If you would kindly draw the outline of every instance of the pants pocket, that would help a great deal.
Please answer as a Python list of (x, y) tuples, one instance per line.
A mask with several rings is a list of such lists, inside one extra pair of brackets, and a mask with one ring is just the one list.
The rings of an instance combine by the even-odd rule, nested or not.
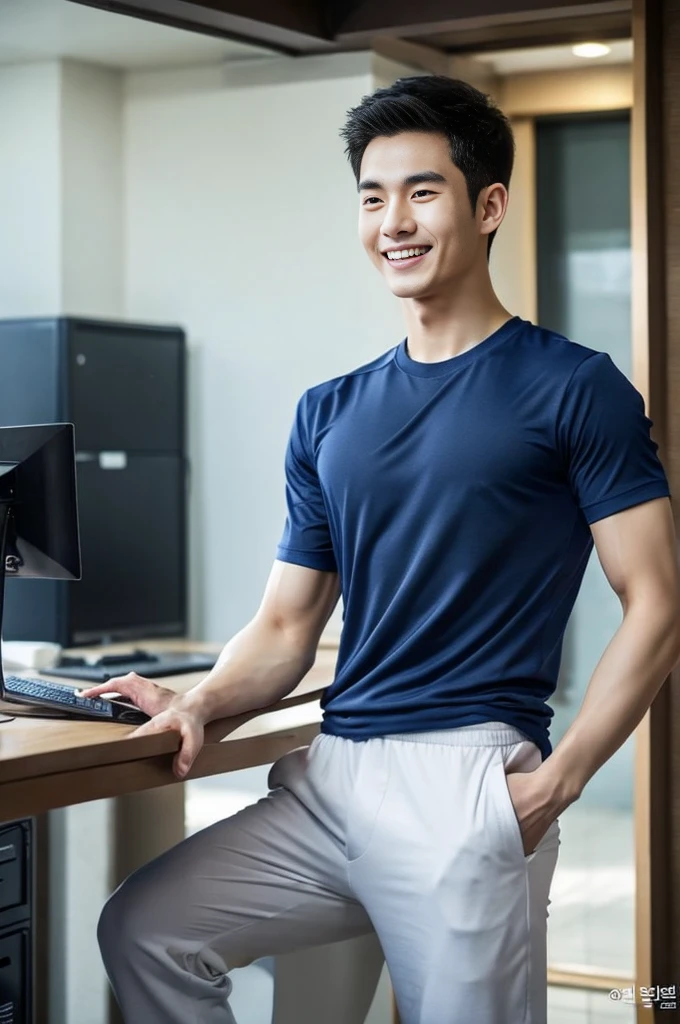
[(508, 786), (504, 759), (500, 749), (491, 764), (490, 770), (493, 781), (494, 805), (496, 809), (499, 828), (502, 836), (506, 838), (509, 849), (514, 857), (520, 857), (525, 863), (529, 863), (536, 855), (538, 848), (525, 855), (523, 836)]

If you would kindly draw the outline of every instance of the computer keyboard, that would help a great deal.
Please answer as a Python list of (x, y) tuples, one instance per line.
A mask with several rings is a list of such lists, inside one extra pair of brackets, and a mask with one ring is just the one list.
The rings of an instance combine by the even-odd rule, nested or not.
[(51, 683), (43, 679), (27, 678), (10, 675), (4, 677), (4, 683), (0, 688), (0, 692), (4, 700), (17, 703), (62, 710), (66, 714), (94, 720), (105, 720), (129, 724), (139, 725), (148, 721), (150, 716), (123, 698), (110, 697), (100, 698), (81, 697), (74, 688)]
[(111, 701), (97, 698), (87, 698), (78, 696), (73, 689), (40, 680), (9, 675), (4, 677), (5, 690), (7, 698), (25, 697), (28, 703), (44, 703), (50, 706), (60, 706), (67, 710), (77, 711), (81, 713), (88, 712), (97, 717), (114, 718), (114, 710)]

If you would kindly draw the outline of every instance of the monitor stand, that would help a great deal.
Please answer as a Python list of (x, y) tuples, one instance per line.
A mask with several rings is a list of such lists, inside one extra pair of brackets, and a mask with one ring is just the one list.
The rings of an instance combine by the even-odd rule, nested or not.
[[(7, 555), (7, 543), (8, 529), (11, 512), (11, 505), (13, 498), (3, 494), (0, 498), (0, 698), (4, 696), (4, 677), (2, 663), (2, 629), (6, 572), (8, 560), (10, 565), (15, 571), (21, 561), (16, 555)], [(14, 721), (16, 716), (2, 712), (0, 716), (0, 725)]]

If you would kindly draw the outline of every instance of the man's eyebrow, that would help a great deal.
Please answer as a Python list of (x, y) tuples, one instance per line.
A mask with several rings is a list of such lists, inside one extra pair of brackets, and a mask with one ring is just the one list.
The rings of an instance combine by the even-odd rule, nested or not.
[[(402, 183), (404, 187), (409, 187), (417, 184), (426, 183), (446, 183), (447, 179), (441, 174), (432, 170), (423, 171), (415, 173), (404, 178)], [(382, 190), (384, 186), (376, 180), (372, 179), (365, 179), (358, 184), (358, 191), (369, 190)]]

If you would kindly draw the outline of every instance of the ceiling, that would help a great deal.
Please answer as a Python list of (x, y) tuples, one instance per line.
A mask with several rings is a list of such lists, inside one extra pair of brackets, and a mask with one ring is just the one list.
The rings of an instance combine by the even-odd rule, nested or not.
[(212, 35), (267, 47), (292, 56), (373, 48), (376, 39), (406, 42), (428, 47), (434, 56), (475, 51), (572, 43), (584, 38), (623, 39), (631, 34), (633, 0), (514, 0), (322, 0), (74, 0), (87, 6), (136, 15), (146, 20), (185, 29), (200, 29)]
[[(14, 63), (62, 57), (85, 61), (118, 68), (131, 69), (208, 64), (223, 61), (245, 61), (268, 56), (282, 56), (278, 50), (177, 28), (63, 0), (0, 0), (0, 64)], [(616, 40), (609, 43), (613, 51), (607, 56), (593, 61), (573, 56), (570, 45), (523, 47), (477, 54), (478, 59), (491, 66), (497, 74), (507, 74), (556, 68), (581, 67), (603, 63), (628, 63), (632, 58), (632, 41)]]
[[(504, 75), (545, 70), (551, 70), (593, 66), (603, 64), (627, 64), (632, 62), (633, 46), (631, 39), (607, 41), (611, 49), (610, 53), (605, 56), (594, 59), (586, 59), (573, 55), (571, 45), (564, 45), (545, 47), (523, 48), (477, 54), (477, 59), (491, 66), (497, 74)], [(592, 40), (583, 38), (583, 42)]]
[(171, 27), (62, 0), (0, 0), (0, 62), (5, 64), (61, 57), (126, 69), (213, 63), (223, 60), (245, 60), (273, 54), (270, 49)]

